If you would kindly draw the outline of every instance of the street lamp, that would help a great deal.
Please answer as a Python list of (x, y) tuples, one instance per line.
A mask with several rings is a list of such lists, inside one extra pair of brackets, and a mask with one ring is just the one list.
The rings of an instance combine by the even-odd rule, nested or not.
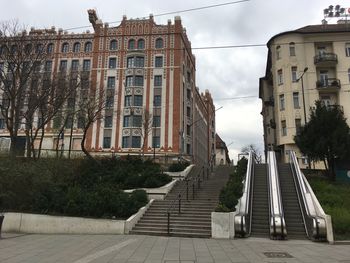
[(306, 126), (306, 113), (305, 98), (304, 89), (303, 78), (304, 74), (308, 71), (308, 67), (305, 67), (303, 72), (302, 75), (296, 80), (298, 83), (301, 78), (302, 88), (302, 94), (303, 100), (304, 116), (304, 123)]

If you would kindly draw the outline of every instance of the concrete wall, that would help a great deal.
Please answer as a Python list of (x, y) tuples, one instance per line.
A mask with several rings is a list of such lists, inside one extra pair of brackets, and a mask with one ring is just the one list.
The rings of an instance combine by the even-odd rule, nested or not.
[(212, 212), (211, 217), (212, 234), (212, 238), (229, 239), (235, 238), (234, 237), (235, 232), (234, 229), (234, 217), (236, 214), (236, 212), (228, 212), (230, 213), (222, 212)]
[(176, 172), (164, 172), (169, 175), (173, 178), (183, 178), (187, 177), (188, 173), (191, 171), (194, 166), (192, 163), (191, 165), (187, 166), (184, 171)]

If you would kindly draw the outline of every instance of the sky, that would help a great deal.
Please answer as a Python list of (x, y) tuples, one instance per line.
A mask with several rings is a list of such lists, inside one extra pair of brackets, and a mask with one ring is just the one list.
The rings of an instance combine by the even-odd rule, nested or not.
[[(243, 0), (233, 4), (162, 16), (156, 16), (158, 14), (226, 3), (235, 1), (225, 0), (180, 0), (174, 1), (162, 0), (129, 0), (125, 1), (117, 0), (62, 0), (58, 1), (38, 0), (0, 0), (1, 4), (0, 15), (0, 20), (9, 20), (16, 19), (22, 24), (29, 27), (46, 28), (53, 26), (64, 29), (82, 26), (89, 26), (87, 10), (92, 8), (97, 10), (99, 17), (105, 22), (109, 22), (110, 26), (115, 26), (119, 23), (111, 24), (121, 20), (124, 14), (129, 18), (147, 17), (151, 13), (155, 15), (155, 22), (159, 24), (166, 24), (168, 19), (174, 20), (174, 16), (181, 16), (182, 21), (192, 45), (193, 51), (196, 57), (196, 83), (202, 93), (207, 89), (211, 92), (216, 108), (220, 108), (216, 113), (216, 131), (228, 146), (230, 157), (236, 162), (237, 157), (243, 147), (252, 143), (263, 153), (263, 128), (261, 112), (261, 102), (258, 97), (259, 85), (259, 78), (264, 76), (266, 66), (267, 50), (266, 43), (273, 36), (283, 31), (294, 30), (307, 25), (320, 24), (323, 17), (323, 10), (330, 5), (340, 5), (344, 7), (350, 7), (350, 0), (339, 0), (335, 2), (331, 0)], [(262, 44), (264, 46), (220, 49), (194, 49), (204, 47), (249, 45)], [(92, 28), (85, 28), (74, 31), (81, 32)], [(335, 23), (336, 19), (328, 22)]]

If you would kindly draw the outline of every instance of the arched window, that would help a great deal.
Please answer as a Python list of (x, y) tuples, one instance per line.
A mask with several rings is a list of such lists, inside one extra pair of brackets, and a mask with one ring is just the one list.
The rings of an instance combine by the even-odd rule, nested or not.
[(135, 40), (134, 39), (130, 39), (128, 43), (128, 49), (132, 50), (135, 49)]
[(144, 39), (139, 39), (137, 43), (137, 49), (144, 49), (145, 47), (145, 43)]
[(290, 56), (295, 56), (296, 55), (295, 48), (295, 43), (294, 42), (290, 42), (289, 45), (289, 50)]
[(77, 43), (74, 43), (73, 48), (73, 52), (75, 53), (80, 52), (80, 50), (81, 44), (79, 42), (75, 42)]
[(109, 49), (112, 50), (117, 50), (117, 41), (116, 40), (112, 40), (110, 41), (110, 45)]
[(28, 43), (30, 44), (26, 44), (25, 47), (24, 52), (25, 50), (25, 54), (30, 54), (32, 51), (32, 44)]
[(63, 43), (62, 45), (61, 52), (63, 53), (67, 53), (69, 50), (69, 44), (67, 43)]
[(53, 43), (49, 43), (47, 46), (47, 53), (50, 53), (48, 54), (53, 53), (54, 48), (54, 44)]
[(276, 58), (277, 60), (281, 59), (281, 48), (282, 47), (278, 46), (276, 48)]
[(163, 39), (161, 38), (157, 38), (155, 44), (155, 48), (163, 48)]
[(92, 50), (92, 43), (90, 42), (86, 42), (85, 44), (84, 51), (87, 52), (91, 52)]
[(44, 48), (43, 44), (40, 43), (36, 45), (36, 49), (35, 52), (39, 54), (43, 53), (44, 49)]

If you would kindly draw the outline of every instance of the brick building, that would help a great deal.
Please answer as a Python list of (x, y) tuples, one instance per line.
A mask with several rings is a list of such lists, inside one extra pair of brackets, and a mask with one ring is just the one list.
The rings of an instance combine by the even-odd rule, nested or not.
[[(94, 10), (88, 10), (89, 20), (95, 32), (71, 33), (60, 30), (31, 30), (30, 36), (44, 35), (50, 40), (45, 49), (50, 55), (41, 70), (53, 74), (80, 70), (88, 80), (88, 89), (104, 93), (106, 106), (102, 113), (103, 118), (96, 121), (87, 133), (86, 146), (89, 151), (95, 153), (138, 154), (143, 153), (150, 156), (167, 156), (172, 159), (179, 156), (201, 164), (212, 162), (215, 151), (215, 110), (210, 92), (200, 93), (195, 81), (196, 63), (185, 29), (182, 25), (180, 17), (175, 17), (174, 24), (170, 19), (166, 25), (157, 25), (151, 14), (148, 19), (127, 19), (125, 15), (119, 26), (111, 27), (100, 20)], [(80, 150), (82, 132), (79, 126), (79, 119), (77, 115), (72, 121), (72, 125), (66, 128), (64, 138), (58, 138), (53, 123), (47, 125), (42, 149), (53, 149), (58, 140), (62, 140), (62, 150)], [(146, 118), (150, 118), (149, 131), (144, 132), (143, 123)], [(4, 137), (8, 136), (5, 125), (0, 126), (0, 136)], [(86, 88), (82, 82), (77, 94), (77, 98)], [(6, 61), (2, 61), (4, 74), (6, 70)], [(40, 121), (40, 116), (36, 116), (34, 123)], [(25, 128), (21, 127), (19, 134), (23, 134)]]

